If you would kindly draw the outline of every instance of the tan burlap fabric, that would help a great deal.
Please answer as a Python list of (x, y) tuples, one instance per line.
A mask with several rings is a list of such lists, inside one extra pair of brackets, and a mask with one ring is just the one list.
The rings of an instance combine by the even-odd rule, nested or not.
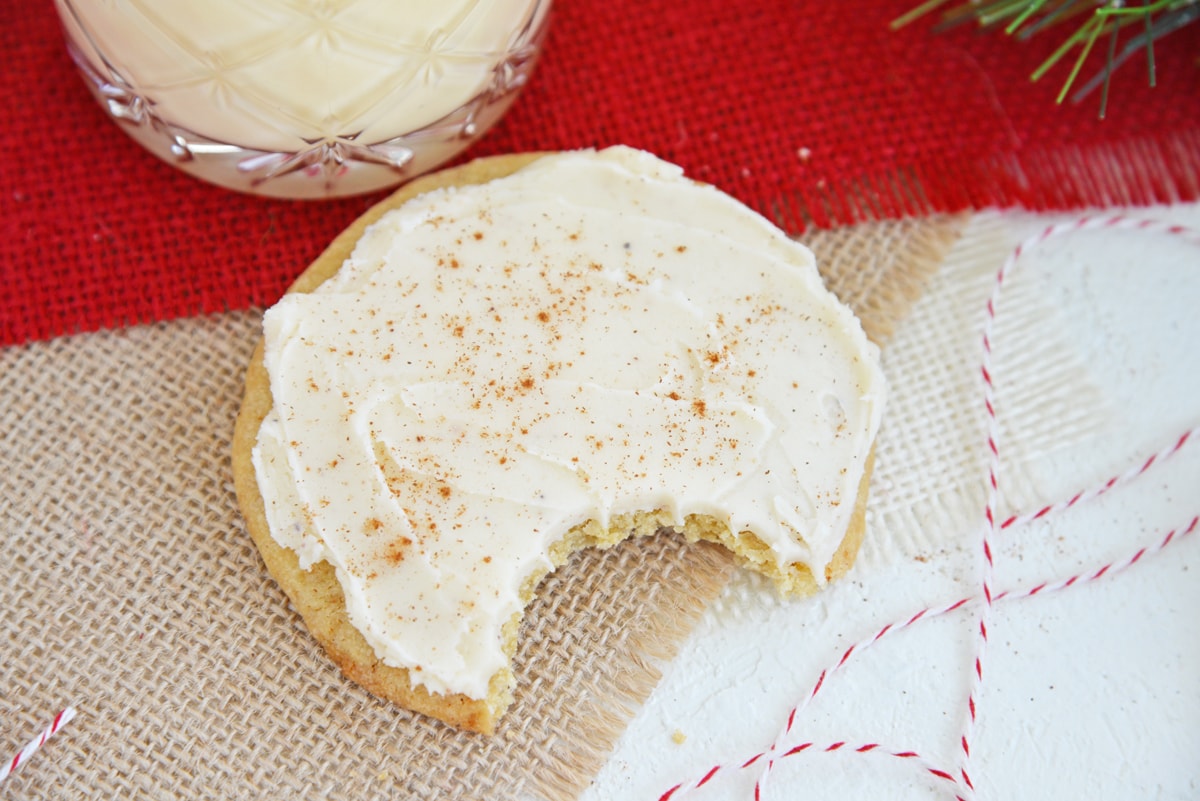
[[(0, 351), (0, 534), (4, 547), (0, 584), (0, 757), (12, 754), (67, 703), (78, 707), (79, 717), (0, 786), (0, 799), (94, 798), (195, 799), (573, 798), (601, 765), (626, 722), (731, 568), (720, 550), (661, 537), (579, 555), (543, 584), (524, 626), (517, 658), (518, 698), (494, 738), (462, 733), (381, 702), (344, 679), (310, 638), (265, 570), (243, 527), (230, 484), (229, 439), (241, 396), (243, 370), (258, 336), (258, 313), (231, 314), (68, 338)], [(872, 336), (883, 341), (959, 229), (957, 219), (878, 224), (809, 236), (833, 288), (861, 313)]]

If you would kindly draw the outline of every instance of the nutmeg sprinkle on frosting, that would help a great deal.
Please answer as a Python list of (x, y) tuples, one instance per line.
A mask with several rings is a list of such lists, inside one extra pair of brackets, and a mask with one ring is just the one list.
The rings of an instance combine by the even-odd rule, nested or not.
[(507, 665), (501, 628), (523, 608), (522, 583), (550, 567), (549, 548), (574, 525), (637, 511), (664, 510), (678, 523), (691, 513), (713, 516), (760, 539), (780, 566), (802, 562), (819, 578), (845, 532), (879, 421), (884, 389), (876, 353), (853, 315), (823, 287), (810, 253), (729, 196), (686, 180), (678, 168), (627, 147), (548, 156), (508, 177), (479, 186), (428, 193), (389, 213), (368, 230), (338, 274), (310, 294), (288, 294), (265, 315), (265, 360), (275, 405), (261, 427), (254, 462), (273, 538), (296, 552), (304, 569), (323, 559), (336, 569), (351, 620), (384, 663), (408, 669), (413, 682), (432, 691), (486, 698), (490, 678)]

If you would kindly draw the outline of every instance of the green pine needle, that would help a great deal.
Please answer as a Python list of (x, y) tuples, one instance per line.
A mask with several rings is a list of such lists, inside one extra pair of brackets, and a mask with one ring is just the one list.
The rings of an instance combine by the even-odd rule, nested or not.
[(1061, 104), (1069, 92), (1101, 32), (1106, 28), (1106, 21), (1098, 15), (1089, 19), (1083, 26), (1078, 33), (1083, 35), (1086, 31), (1086, 41), (1076, 61), (1055, 102)]
[(1026, 5), (1026, 7), (1005, 30), (1006, 34), (1011, 35), (1027, 22), (1032, 15), (1038, 12), (1047, 0), (1034, 0)]
[[(1139, 0), (957, 0), (954, 6), (942, 13), (943, 24), (959, 19), (973, 19), (980, 27), (989, 28), (1004, 24), (1004, 34), (1023, 39), (1049, 29), (1076, 15), (1085, 15), (1084, 20), (1030, 76), (1033, 81), (1039, 81), (1074, 50), (1079, 48), (1056, 101), (1059, 105), (1068, 97), (1099, 38), (1107, 33), (1109, 39), (1104, 64), (1100, 71), (1070, 98), (1076, 103), (1096, 88), (1101, 87), (1100, 117), (1104, 117), (1107, 110), (1109, 85), (1112, 74), (1137, 49), (1145, 48), (1148, 70), (1148, 83), (1152, 88), (1156, 83), (1154, 42), (1166, 35), (1200, 20), (1200, 0), (1142, 0), (1140, 5), (1129, 4)], [(891, 22), (891, 28), (897, 29), (935, 12), (951, 0), (926, 0)], [(1128, 38), (1121, 35), (1129, 20), (1138, 17), (1144, 22), (1144, 33)], [(1118, 51), (1118, 41), (1121, 37), (1127, 40), (1124, 49)]]
[(893, 30), (901, 28), (934, 11), (952, 0), (926, 0), (925, 2), (892, 21), (890, 26)]

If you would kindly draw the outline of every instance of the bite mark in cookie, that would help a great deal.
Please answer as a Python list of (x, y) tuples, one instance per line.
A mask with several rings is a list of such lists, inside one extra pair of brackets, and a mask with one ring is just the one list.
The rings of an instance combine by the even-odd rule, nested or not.
[(238, 486), (251, 531), (269, 566), (321, 641), (351, 678), (400, 703), (463, 727), (490, 731), (511, 699), (511, 660), (521, 615), (539, 580), (573, 551), (667, 528), (723, 544), (789, 594), (811, 592), (850, 566), (861, 534), (866, 485), (884, 391), (876, 353), (852, 313), (824, 289), (809, 252), (727, 195), (685, 179), (677, 168), (626, 147), (535, 158), (468, 165), (470, 189), (443, 189), (397, 198), (333, 249), (264, 317), (265, 345), (252, 368), (234, 454)]

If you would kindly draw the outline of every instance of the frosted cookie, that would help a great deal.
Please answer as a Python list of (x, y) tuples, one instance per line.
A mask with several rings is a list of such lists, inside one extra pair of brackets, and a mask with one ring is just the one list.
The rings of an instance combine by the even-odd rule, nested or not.
[(576, 550), (668, 529), (726, 545), (743, 564), (768, 576), (787, 595), (810, 593), (850, 568), (861, 540), (871, 457), (885, 393), (877, 352), (852, 313), (824, 288), (810, 252), (741, 204), (648, 154), (621, 147), (606, 150), (486, 159), (419, 180), (385, 201), (341, 235), (264, 317), (264, 340), (252, 360), (234, 442), (234, 479), (250, 532), (266, 563), (317, 639), (351, 680), (396, 703), (466, 729), (490, 733), (512, 699), (511, 661), (524, 608), (542, 577)]

